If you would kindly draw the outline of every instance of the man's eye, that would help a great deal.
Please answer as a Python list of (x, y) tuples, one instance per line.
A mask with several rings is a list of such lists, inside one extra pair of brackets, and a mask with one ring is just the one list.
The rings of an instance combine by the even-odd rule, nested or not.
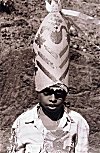
[(56, 91), (56, 94), (59, 95), (63, 95), (63, 92), (61, 91)]
[(61, 98), (63, 98), (62, 94), (57, 94), (56, 97), (60, 99)]
[(42, 93), (46, 96), (50, 94), (48, 92), (44, 92)]
[(62, 95), (62, 93), (57, 92), (56, 94), (58, 95)]

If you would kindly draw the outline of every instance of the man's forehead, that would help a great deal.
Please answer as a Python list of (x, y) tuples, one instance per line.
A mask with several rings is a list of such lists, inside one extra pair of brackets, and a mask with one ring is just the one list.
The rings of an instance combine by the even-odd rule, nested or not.
[(66, 87), (66, 90), (63, 88), (59, 86), (53, 86), (49, 87), (49, 89), (53, 89), (54, 91), (59, 90), (66, 91), (64, 92), (68, 93), (68, 89)]

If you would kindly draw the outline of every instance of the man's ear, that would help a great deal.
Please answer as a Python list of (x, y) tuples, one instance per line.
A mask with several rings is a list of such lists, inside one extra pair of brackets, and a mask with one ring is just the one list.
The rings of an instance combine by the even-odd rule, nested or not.
[(37, 92), (38, 97), (39, 101), (41, 97), (41, 93), (39, 92)]
[(37, 66), (36, 68), (35, 66), (35, 76), (36, 74), (36, 73), (38, 70)]

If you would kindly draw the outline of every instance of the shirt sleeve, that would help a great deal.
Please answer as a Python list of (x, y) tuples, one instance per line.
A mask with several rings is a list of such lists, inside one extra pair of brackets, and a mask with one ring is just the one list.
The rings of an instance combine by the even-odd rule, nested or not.
[(75, 149), (75, 153), (88, 153), (89, 149), (88, 136), (89, 138), (89, 126), (87, 122), (84, 118), (81, 118), (78, 123), (77, 128), (77, 143)]
[(10, 145), (7, 149), (7, 153), (24, 153), (25, 151), (25, 145), (23, 145), (20, 141), (19, 137), (20, 127), (20, 121), (17, 119), (14, 123), (11, 129), (11, 136), (9, 140), (10, 144)]

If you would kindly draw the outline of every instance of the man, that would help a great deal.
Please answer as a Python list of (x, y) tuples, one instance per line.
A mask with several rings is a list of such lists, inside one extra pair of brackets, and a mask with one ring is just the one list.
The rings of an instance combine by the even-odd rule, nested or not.
[(14, 123), (12, 127), (11, 147), (9, 151), (9, 153), (25, 153), (76, 153), (88, 153), (88, 145), (89, 127), (85, 119), (78, 113), (69, 109), (65, 108), (64, 102), (66, 97), (68, 93), (68, 90), (65, 91), (60, 85), (57, 85), (46, 88), (40, 92), (39, 93), (39, 103), (33, 108), (27, 111), (19, 116)]
[(38, 93), (38, 104), (32, 109), (27, 111), (19, 116), (14, 123), (12, 127), (11, 146), (8, 153), (67, 153), (88, 153), (88, 145), (89, 127), (85, 119), (79, 114), (65, 107), (65, 100), (68, 93), (68, 84), (69, 62), (69, 46), (70, 42), (69, 31), (69, 27), (66, 23), (62, 17), (60, 13), (61, 6), (60, 4), (60, 0), (58, 1), (59, 5), (58, 6), (56, 1), (52, 0), (51, 6), (52, 10), (45, 18), (42, 23), (35, 37), (34, 44), (34, 50), (36, 54), (35, 61), (36, 70), (35, 73), (35, 83), (36, 89)]

